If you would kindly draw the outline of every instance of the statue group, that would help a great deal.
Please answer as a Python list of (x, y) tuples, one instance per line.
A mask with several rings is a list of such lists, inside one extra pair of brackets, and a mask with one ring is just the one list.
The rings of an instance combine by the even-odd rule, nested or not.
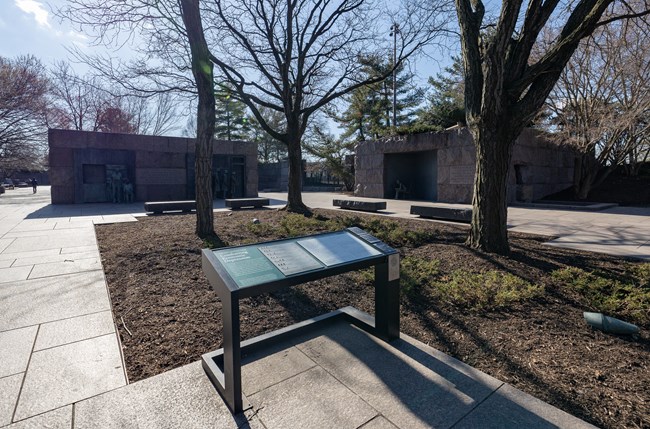
[(132, 203), (134, 199), (134, 191), (133, 184), (129, 181), (128, 177), (124, 177), (120, 171), (114, 170), (108, 175), (106, 182), (106, 191), (107, 201), (110, 201), (114, 203)]

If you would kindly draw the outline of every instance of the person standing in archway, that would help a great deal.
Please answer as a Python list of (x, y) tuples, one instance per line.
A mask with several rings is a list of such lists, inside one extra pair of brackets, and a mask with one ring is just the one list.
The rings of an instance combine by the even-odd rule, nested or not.
[(38, 182), (37, 182), (35, 178), (32, 178), (30, 182), (31, 185), (33, 189), (33, 190), (34, 195), (37, 191)]

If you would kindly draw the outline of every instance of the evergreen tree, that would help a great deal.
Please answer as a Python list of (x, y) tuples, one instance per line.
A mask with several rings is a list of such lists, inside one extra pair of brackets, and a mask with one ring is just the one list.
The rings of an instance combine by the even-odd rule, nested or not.
[[(392, 123), (393, 87), (392, 76), (382, 81), (353, 90), (344, 100), (347, 102), (347, 108), (340, 116), (332, 115), (334, 120), (345, 128), (340, 138), (361, 141), (383, 137), (395, 133), (395, 124)], [(399, 127), (408, 126), (414, 123), (417, 113), (417, 107), (422, 101), (425, 92), (413, 84), (413, 75), (403, 65), (397, 68), (395, 89), (397, 94), (396, 101), (397, 123)], [(363, 73), (368, 77), (385, 75), (392, 66), (391, 62), (385, 61), (381, 58), (376, 56), (367, 56), (359, 59), (363, 66)]]
[(234, 97), (236, 93), (227, 86), (221, 86), (215, 93), (215, 100), (216, 104), (215, 109), (215, 138), (222, 140), (245, 140), (249, 138), (251, 131), (251, 126), (246, 107), (244, 103)]
[(452, 58), (453, 62), (451, 66), (445, 68), (442, 73), (438, 73), (435, 79), (431, 76), (428, 81), (432, 88), (427, 107), (420, 112), (418, 120), (419, 124), (432, 127), (434, 129), (444, 129), (459, 123), (465, 123), (464, 94), (464, 89), (463, 66), (461, 57), (456, 56)]

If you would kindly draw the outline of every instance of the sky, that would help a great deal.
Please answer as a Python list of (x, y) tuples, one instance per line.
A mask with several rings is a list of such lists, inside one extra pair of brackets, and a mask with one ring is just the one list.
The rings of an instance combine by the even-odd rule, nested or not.
[[(74, 29), (69, 23), (63, 22), (52, 14), (52, 10), (65, 4), (65, 0), (51, 0), (47, 1), (33, 0), (0, 0), (0, 56), (12, 58), (21, 55), (31, 54), (39, 58), (45, 67), (49, 67), (57, 60), (71, 60), (71, 55), (66, 49), (74, 46), (88, 53), (102, 53), (106, 52), (105, 48), (92, 46), (90, 38)], [(443, 67), (450, 63), (450, 54), (441, 55), (432, 48), (426, 56), (410, 64), (411, 70), (416, 73), (418, 85), (425, 86), (429, 76), (434, 76)], [(87, 66), (80, 64), (70, 64), (80, 74), (84, 74), (87, 70)], [(125, 56), (131, 56), (127, 46), (116, 55)], [(180, 134), (179, 130), (172, 134)], [(338, 134), (336, 129), (331, 130)]]
[[(83, 48), (88, 48), (89, 39), (85, 35), (73, 30), (68, 24), (61, 24), (56, 17), (52, 15), (48, 6), (45, 2), (34, 0), (0, 0), (0, 56), (7, 57), (14, 57), (19, 55), (32, 54), (41, 60), (46, 66), (51, 64), (56, 60), (67, 59), (69, 55), (65, 47), (76, 46)], [(50, 4), (55, 7), (64, 3), (64, 0), (51, 0)]]

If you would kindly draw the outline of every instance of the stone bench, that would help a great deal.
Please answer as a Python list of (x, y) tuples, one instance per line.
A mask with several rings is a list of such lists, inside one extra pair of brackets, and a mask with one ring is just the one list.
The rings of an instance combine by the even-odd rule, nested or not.
[(376, 212), (379, 210), (386, 210), (386, 202), (382, 201), (367, 201), (351, 200), (333, 199), (333, 206), (339, 207), (343, 209), (350, 209), (364, 211)]
[(225, 199), (225, 206), (234, 209), (238, 209), (246, 207), (259, 208), (266, 206), (270, 204), (270, 200), (267, 198), (255, 197), (257, 198), (249, 198), (229, 199)]
[(187, 200), (185, 201), (172, 201), (150, 202), (145, 202), (144, 207), (145, 211), (152, 212), (156, 214), (160, 214), (164, 212), (171, 211), (176, 211), (191, 212), (192, 210), (196, 210), (196, 201), (192, 200)]
[(472, 214), (472, 209), (458, 208), (440, 207), (422, 206), (412, 205), (409, 212), (414, 215), (419, 215), (419, 217), (459, 222), (463, 222), (467, 223), (471, 222)]

